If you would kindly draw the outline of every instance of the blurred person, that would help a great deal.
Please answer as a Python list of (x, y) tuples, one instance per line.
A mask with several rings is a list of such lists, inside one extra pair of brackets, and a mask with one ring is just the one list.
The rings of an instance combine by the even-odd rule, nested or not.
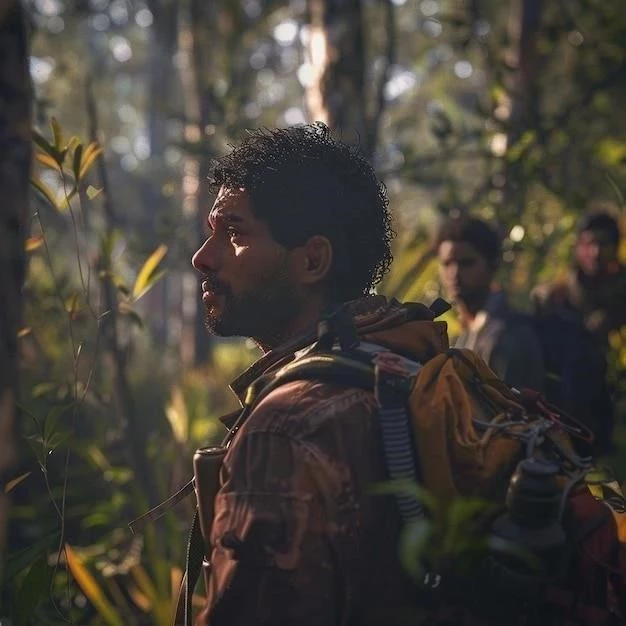
[(607, 383), (606, 376), (610, 332), (617, 332), (626, 325), (626, 270), (618, 259), (620, 232), (617, 220), (607, 212), (592, 212), (584, 216), (580, 224), (573, 254), (573, 265), (567, 280), (536, 287), (533, 292), (537, 323), (542, 335), (546, 337), (546, 359), (551, 370), (562, 371), (559, 379), (552, 378), (553, 394), (559, 396), (554, 400), (592, 429), (596, 436), (594, 450), (601, 454), (611, 452), (616, 395)]
[(544, 382), (544, 371), (541, 346), (529, 317), (511, 309), (508, 305), (505, 290), (494, 290), (494, 280), (501, 261), (501, 243), (498, 234), (485, 221), (470, 217), (460, 217), (448, 220), (440, 229), (436, 241), (439, 263), (440, 278), (446, 295), (454, 304), (463, 331), (455, 341), (454, 347), (471, 349), (484, 359), (494, 372), (512, 386), (519, 388), (529, 388), (540, 391)]
[(585, 216), (579, 226), (577, 239), (574, 248), (573, 267), (566, 281), (540, 286), (533, 293), (538, 310), (546, 312), (555, 311), (577, 318), (592, 335), (603, 345), (607, 346), (609, 333), (626, 325), (626, 269), (618, 260), (618, 252), (621, 236), (618, 221), (607, 212), (592, 212)]

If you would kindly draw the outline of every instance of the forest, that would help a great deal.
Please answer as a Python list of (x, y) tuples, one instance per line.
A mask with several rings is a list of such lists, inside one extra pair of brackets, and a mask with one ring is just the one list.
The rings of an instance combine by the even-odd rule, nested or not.
[[(440, 224), (449, 216), (474, 215), (495, 224), (503, 239), (503, 263), (497, 278), (518, 308), (529, 311), (532, 288), (568, 275), (580, 216), (604, 206), (626, 227), (626, 19), (623, 3), (597, 0), (17, 0), (0, 0), (0, 288), (4, 305), (0, 315), (0, 625), (169, 626), (183, 572), (186, 540), (195, 505), (190, 497), (134, 535), (127, 524), (181, 488), (191, 476), (194, 450), (222, 439), (220, 417), (238, 407), (227, 385), (261, 354), (251, 340), (212, 337), (205, 329), (199, 279), (189, 260), (205, 238), (207, 214), (213, 201), (207, 177), (211, 160), (226, 153), (251, 128), (269, 128), (323, 121), (345, 142), (359, 146), (388, 189), (396, 234), (393, 266), (377, 289), (389, 297), (429, 304), (441, 295), (434, 238)], [(626, 479), (626, 329), (611, 336), (607, 374), (618, 391), (614, 454), (607, 461)], [(458, 332), (458, 319), (446, 312), (451, 334)], [(625, 236), (618, 253), (626, 263)], [(203, 606), (200, 587), (193, 606)]]

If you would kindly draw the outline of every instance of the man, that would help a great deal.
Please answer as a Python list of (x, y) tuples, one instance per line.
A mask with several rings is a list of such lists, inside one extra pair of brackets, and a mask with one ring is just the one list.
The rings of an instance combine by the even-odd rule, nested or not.
[[(198, 619), (198, 624), (236, 626), (252, 624), (316, 626), (339, 624), (369, 625), (395, 623), (394, 611), (402, 611), (416, 594), (396, 559), (400, 519), (393, 499), (371, 495), (370, 486), (387, 478), (377, 427), (377, 408), (373, 393), (343, 385), (300, 380), (281, 386), (255, 407), (229, 447), (222, 470), (211, 535), (211, 569), (204, 567), (209, 603)], [(295, 352), (313, 343), (319, 318), (340, 303), (348, 301), (359, 332), (406, 320), (406, 308), (379, 296), (367, 295), (391, 265), (391, 221), (386, 193), (368, 163), (354, 150), (333, 140), (326, 126), (317, 125), (251, 133), (232, 153), (216, 162), (212, 175), (217, 198), (208, 216), (209, 236), (193, 258), (193, 265), (203, 276), (202, 289), (209, 330), (221, 336), (241, 335), (253, 338), (266, 354), (231, 385), (240, 399), (252, 381), (292, 360)], [(430, 338), (413, 358), (427, 358), (448, 348), (444, 325), (425, 320)]]
[(567, 281), (539, 287), (533, 292), (539, 311), (557, 311), (577, 317), (585, 328), (606, 348), (610, 332), (619, 330), (626, 325), (626, 268), (619, 263), (618, 254), (620, 239), (620, 232), (617, 220), (606, 212), (595, 212), (585, 216), (580, 225), (574, 249), (574, 259), (573, 268)]
[(493, 292), (492, 287), (501, 259), (500, 241), (495, 231), (487, 223), (475, 218), (462, 217), (452, 219), (445, 223), (438, 233), (437, 244), (441, 280), (448, 298), (454, 302), (463, 332), (455, 342), (455, 347), (472, 349), (483, 358), (495, 373), (514, 387), (541, 390), (544, 376), (541, 347), (530, 322), (526, 317), (509, 309), (503, 291)]
[[(620, 233), (617, 220), (604, 211), (585, 215), (580, 225), (574, 249), (573, 267), (567, 281), (537, 287), (533, 292), (537, 318), (546, 329), (546, 336), (552, 336), (552, 353), (556, 355), (573, 354), (562, 380), (568, 387), (562, 402), (569, 400), (571, 412), (592, 428), (596, 435), (595, 450), (599, 453), (610, 453), (613, 447), (611, 441), (614, 419), (613, 403), (621, 410), (620, 389), (615, 390), (613, 401), (605, 378), (607, 366), (606, 358), (609, 347), (609, 336), (626, 326), (626, 270), (618, 259)], [(577, 332), (567, 334), (555, 330), (566, 325)]]

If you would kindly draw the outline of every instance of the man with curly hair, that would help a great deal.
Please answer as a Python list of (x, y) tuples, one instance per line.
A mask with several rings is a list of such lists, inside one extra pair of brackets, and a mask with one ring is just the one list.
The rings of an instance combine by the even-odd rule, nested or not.
[[(400, 519), (392, 497), (374, 496), (369, 487), (387, 479), (378, 430), (376, 402), (372, 391), (310, 379), (283, 384), (255, 406), (229, 446), (222, 468), (209, 541), (213, 549), (204, 564), (208, 604), (196, 623), (217, 626), (264, 624), (311, 626), (350, 624), (368, 625), (396, 623), (394, 616), (414, 594), (396, 557)], [(321, 124), (252, 132), (231, 153), (216, 162), (211, 175), (217, 197), (208, 217), (210, 234), (193, 258), (193, 266), (203, 276), (202, 293), (209, 330), (218, 335), (252, 337), (265, 354), (230, 386), (241, 400), (253, 381), (294, 359), (299, 351), (315, 342), (318, 321), (327, 312), (345, 302), (359, 333), (408, 320), (407, 307), (370, 293), (391, 264), (392, 227), (386, 192), (366, 160), (355, 149), (333, 139), (327, 127)], [(447, 348), (443, 326), (424, 318), (432, 337), (427, 348), (433, 353)]]

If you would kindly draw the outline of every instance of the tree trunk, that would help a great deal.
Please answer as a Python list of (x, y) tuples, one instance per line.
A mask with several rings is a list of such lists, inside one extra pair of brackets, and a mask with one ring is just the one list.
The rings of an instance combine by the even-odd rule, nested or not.
[(363, 9), (360, 0), (308, 0), (309, 22), (309, 36), (305, 51), (309, 69), (306, 88), (306, 102), (311, 121), (321, 121), (340, 132), (344, 140), (355, 143), (360, 139), (365, 140), (368, 135), (366, 107), (365, 68), (365, 43), (363, 27)]
[[(514, 5), (509, 24), (509, 32), (512, 44), (509, 61), (514, 69), (508, 87), (511, 100), (507, 136), (507, 145), (510, 150), (523, 137), (525, 132), (533, 128), (536, 117), (537, 103), (539, 54), (537, 44), (544, 4), (542, 0), (520, 0)], [(504, 194), (504, 209), (507, 214), (520, 215), (524, 210), (526, 191), (520, 183), (523, 176), (521, 168), (524, 158), (522, 154), (521, 157), (512, 161), (507, 159)]]
[(29, 197), (29, 183), (31, 160), (31, 89), (28, 65), (28, 49), (25, 19), (19, 0), (0, 0), (0, 254), (0, 291), (2, 302), (0, 309), (0, 580), (6, 549), (6, 536), (9, 502), (3, 488), (16, 461), (16, 438), (15, 405), (18, 385), (17, 374), (18, 367), (17, 336), (22, 317), (22, 289), (26, 267), (24, 245)]
[[(150, 34), (150, 56), (148, 64), (148, 136), (150, 148), (151, 162), (163, 161), (165, 151), (168, 146), (168, 121), (175, 107), (179, 88), (177, 81), (178, 73), (174, 64), (174, 59), (178, 45), (178, 18), (181, 3), (176, 0), (149, 0), (148, 5), (153, 16), (153, 22)], [(172, 318), (176, 313), (176, 309), (171, 306), (172, 297), (176, 297), (176, 286), (172, 285), (170, 276), (166, 274), (145, 298), (154, 313), (150, 321), (156, 344), (164, 347), (171, 340), (170, 334), (178, 326)], [(163, 207), (164, 203), (160, 185), (148, 185), (144, 190), (146, 206), (150, 206), (156, 215)]]
[[(190, 101), (195, 103), (193, 116), (197, 121), (196, 135), (202, 140), (202, 149), (196, 160), (197, 185), (194, 198), (190, 198), (190, 207), (193, 211), (192, 220), (192, 247), (195, 248), (202, 243), (206, 229), (206, 219), (209, 206), (209, 186), (208, 175), (211, 156), (210, 151), (210, 139), (207, 133), (207, 128), (214, 114), (215, 102), (214, 90), (215, 64), (215, 47), (218, 40), (218, 33), (215, 27), (219, 20), (219, 13), (222, 8), (218, 2), (207, 3), (202, 0), (192, 0), (190, 10), (190, 75), (194, 78), (190, 82)], [(188, 310), (193, 313), (186, 322), (193, 349), (193, 365), (204, 363), (210, 354), (211, 339), (204, 324), (204, 307), (200, 298), (200, 278), (197, 273), (185, 276), (188, 286), (187, 295), (189, 302)]]

